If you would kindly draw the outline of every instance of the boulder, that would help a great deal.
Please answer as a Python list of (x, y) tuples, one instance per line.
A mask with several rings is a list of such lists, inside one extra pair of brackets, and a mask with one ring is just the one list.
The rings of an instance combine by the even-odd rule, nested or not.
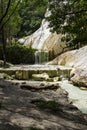
[(77, 50), (75, 50), (69, 51), (59, 56), (52, 61), (48, 63), (50, 64), (54, 64), (63, 65), (69, 67), (73, 67), (73, 68), (70, 75), (71, 75), (71, 79), (73, 82), (74, 83), (78, 85), (79, 86), (86, 86), (87, 88), (87, 46), (85, 46), (81, 48)]
[(33, 73), (31, 79), (35, 80), (36, 81), (50, 81), (48, 82), (54, 81), (58, 81), (59, 79), (58, 70), (48, 70), (50, 71), (45, 70), (44, 73), (34, 74)]
[(82, 68), (76, 68), (72, 70), (71, 73), (71, 81), (75, 84), (81, 87), (83, 87), (81, 86), (87, 87), (87, 70)]

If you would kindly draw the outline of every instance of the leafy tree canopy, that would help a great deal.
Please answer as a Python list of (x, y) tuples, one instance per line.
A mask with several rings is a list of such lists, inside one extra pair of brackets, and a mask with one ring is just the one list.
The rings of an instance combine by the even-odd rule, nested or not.
[(74, 46), (76, 48), (77, 48), (79, 44), (83, 44), (87, 43), (87, 0), (49, 0), (49, 10), (51, 11), (51, 15), (48, 18), (49, 23), (50, 21), (50, 25), (48, 26), (52, 27), (52, 28), (53, 33), (55, 30), (57, 33), (61, 33), (65, 35), (63, 38), (63, 40), (67, 40), (65, 41), (69, 44), (67, 45)]
[(19, 28), (18, 23), (19, 25), (20, 18), (18, 12), (18, 7), (20, 3), (20, 0), (0, 0), (0, 43), (2, 43), (3, 56), (4, 64), (4, 68), (6, 64), (6, 44), (8, 39), (8, 42), (10, 42), (12, 37), (15, 36)]
[(0, 33), (4, 27), (4, 31), (5, 39), (9, 38), (16, 35), (20, 28), (19, 23), (20, 25), (21, 19), (18, 13), (20, 2), (20, 0), (3, 0), (5, 1), (1, 0), (0, 1), (0, 11), (1, 9), (0, 14)]
[(21, 37), (29, 35), (35, 31), (40, 27), (41, 22), (44, 17), (44, 14), (46, 10), (47, 6), (48, 0), (22, 0), (22, 1), (19, 13), (22, 20), (21, 24), (21, 28), (18, 34), (19, 37)]

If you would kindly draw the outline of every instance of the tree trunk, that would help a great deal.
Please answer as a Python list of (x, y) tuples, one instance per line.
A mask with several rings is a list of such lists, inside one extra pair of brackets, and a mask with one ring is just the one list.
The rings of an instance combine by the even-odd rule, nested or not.
[(3, 55), (3, 59), (4, 63), (3, 66), (6, 67), (6, 43), (4, 31), (4, 28), (2, 28), (2, 47)]
[[(2, 42), (2, 49), (3, 55), (3, 59), (4, 63), (3, 61), (3, 66), (6, 67), (6, 43), (5, 36), (4, 25), (1, 30), (1, 34)], [(2, 16), (0, 20), (0, 24), (2, 27), (2, 24), (1, 24), (8, 11), (10, 3), (10, 0), (9, 0), (8, 4), (9, 3), (5, 12), (4, 14), (4, 4), (3, 0), (1, 0), (1, 16)]]

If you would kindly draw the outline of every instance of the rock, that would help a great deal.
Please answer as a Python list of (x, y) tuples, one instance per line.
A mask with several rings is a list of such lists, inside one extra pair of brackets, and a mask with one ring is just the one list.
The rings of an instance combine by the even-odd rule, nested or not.
[(21, 80), (23, 78), (23, 74), (22, 71), (18, 70), (17, 72), (16, 70), (15, 77), (15, 78)]
[(54, 82), (59, 81), (59, 77), (54, 77), (53, 80)]
[(29, 80), (29, 71), (25, 69), (26, 70), (22, 69), (24, 70), (17, 70), (15, 73), (15, 78), (21, 80)]
[(48, 36), (50, 37), (46, 37), (48, 38), (44, 41), (42, 48), (42, 49), (45, 48), (43, 49), (47, 48), (45, 49), (50, 52), (50, 56), (52, 56), (52, 57), (62, 53), (64, 48), (66, 47), (66, 45), (63, 41), (62, 43), (61, 40), (62, 35), (60, 34), (52, 33)]
[(81, 68), (77, 68), (79, 67), (76, 68), (71, 71), (71, 81), (75, 84), (79, 86), (83, 86), (87, 87), (87, 71), (85, 69)]
[(87, 88), (85, 87), (80, 87), (81, 90), (87, 90)]
[(49, 62), (48, 63), (48, 64), (53, 65), (59, 65), (66, 66), (64, 65), (68, 66), (73, 67), (74, 64), (71, 62), (69, 62), (75, 54), (76, 54), (77, 50), (72, 50), (74, 51), (68, 51), (64, 53), (59, 56), (58, 56), (53, 60)]
[[(9, 68), (0, 68), (0, 73), (4, 73), (10, 76), (13, 77), (15, 76), (15, 72), (17, 72), (14, 69), (11, 69), (10, 67)], [(12, 68), (14, 68), (12, 67)]]
[(58, 71), (58, 75), (60, 78), (58, 79), (62, 79), (60, 80), (64, 79), (64, 78), (69, 80), (70, 78), (70, 73), (72, 69), (72, 67), (62, 66), (58, 66), (58, 70), (56, 71)]
[(23, 70), (23, 75), (22, 79), (25, 80), (29, 80), (29, 71), (27, 70)]
[(57, 92), (61, 94), (61, 95), (64, 94), (62, 95), (67, 95), (68, 97), (68, 92), (63, 89), (59, 88), (58, 90), (57, 88)]
[(45, 80), (45, 82), (48, 78), (49, 80), (49, 75), (47, 73), (44, 73), (40, 74), (34, 74), (32, 75), (32, 79), (39, 81), (41, 81)]
[[(32, 48), (34, 48), (38, 50), (45, 50), (51, 53), (51, 55), (54, 55), (55, 56), (61, 53), (62, 51), (63, 53), (63, 48), (67, 47), (65, 46), (67, 45), (63, 42), (61, 42), (61, 39), (62, 35), (60, 34), (53, 33), (51, 32), (49, 26), (48, 28), (49, 23), (50, 22), (46, 21), (46, 19), (43, 19), (41, 26), (39, 29), (29, 36), (19, 39), (19, 42), (25, 45), (26, 46), (32, 46)], [(48, 9), (45, 15), (46, 18), (47, 16), (48, 15), (51, 13), (48, 13)]]
[(48, 64), (55, 64), (55, 63), (59, 65), (63, 65), (69, 67), (73, 67), (73, 68), (70, 75), (71, 75), (71, 79), (73, 83), (77, 84), (79, 86), (83, 86), (87, 87), (87, 46), (85, 46), (77, 50), (69, 51), (59, 56)]
[[(55, 71), (54, 72), (51, 71), (51, 72), (49, 71), (48, 74), (47, 73), (41, 73), (41, 74), (32, 74), (32, 79), (37, 81), (49, 81), (49, 82), (52, 82), (52, 81), (58, 81), (59, 80), (59, 77), (57, 76), (57, 70), (55, 75)], [(48, 74), (49, 74), (49, 75)], [(57, 76), (57, 77), (56, 76)]]
[(22, 89), (33, 90), (45, 90), (49, 89), (50, 90), (54, 90), (55, 88), (55, 90), (59, 88), (60, 87), (58, 83), (48, 82), (50, 83), (43, 81), (45, 82), (38, 83), (34, 83), (36, 84), (32, 83), (20, 84), (20, 88)]
[(4, 73), (0, 73), (0, 79), (4, 79), (11, 80), (14, 78)]
[[(56, 90), (58, 91), (50, 90), (50, 91), (46, 89), (47, 90), (38, 91), (34, 91), (34, 92), (29, 90), (29, 91), (22, 89), (20, 89), (20, 86), (14, 85), (13, 85), (9, 82), (2, 80), (0, 83), (0, 99), (2, 99), (0, 111), (0, 130), (26, 130), (24, 129), (29, 130), (49, 130), (47, 129), (54, 130), (60, 130), (58, 129), (65, 130), (87, 130), (87, 115), (82, 114), (77, 108), (68, 102), (68, 100), (67, 93), (66, 93), (60, 88)], [(45, 85), (41, 81), (40, 85), (43, 86)], [(34, 81), (32, 84), (33, 85)]]
[(48, 62), (47, 65), (58, 65), (58, 57), (57, 57), (51, 61)]
[(45, 71), (49, 76), (51, 78), (57, 77), (58, 75), (57, 69), (58, 67), (56, 69), (55, 65), (53, 70), (50, 70), (50, 67), (48, 65), (49, 70)]
[[(7, 62), (5, 67), (9, 67), (14, 66), (12, 64)], [(0, 67), (2, 68), (4, 64), (4, 63), (1, 59), (0, 61)]]
[(39, 66), (35, 65), (18, 65), (20, 66), (16, 66), (8, 68), (0, 68), (0, 73), (5, 73), (9, 75), (14, 77), (14, 75), (16, 79), (26, 80), (30, 80), (31, 79), (33, 74), (38, 74), (47, 73), (51, 79), (52, 78), (53, 78), (57, 76), (57, 70), (58, 66), (53, 66), (45, 65), (47, 66), (43, 65), (37, 65)]

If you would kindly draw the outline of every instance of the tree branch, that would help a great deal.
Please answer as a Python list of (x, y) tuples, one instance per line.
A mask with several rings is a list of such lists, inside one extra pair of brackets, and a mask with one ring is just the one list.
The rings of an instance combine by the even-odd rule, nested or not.
[(3, 15), (0, 20), (0, 25), (7, 14), (11, 3), (11, 0), (9, 0), (7, 6), (5, 13)]
[(14, 9), (8, 18), (2, 25), (0, 28), (0, 32), (2, 29), (7, 23), (10, 19), (14, 13), (20, 2), (20, 0), (19, 0), (16, 5)]

